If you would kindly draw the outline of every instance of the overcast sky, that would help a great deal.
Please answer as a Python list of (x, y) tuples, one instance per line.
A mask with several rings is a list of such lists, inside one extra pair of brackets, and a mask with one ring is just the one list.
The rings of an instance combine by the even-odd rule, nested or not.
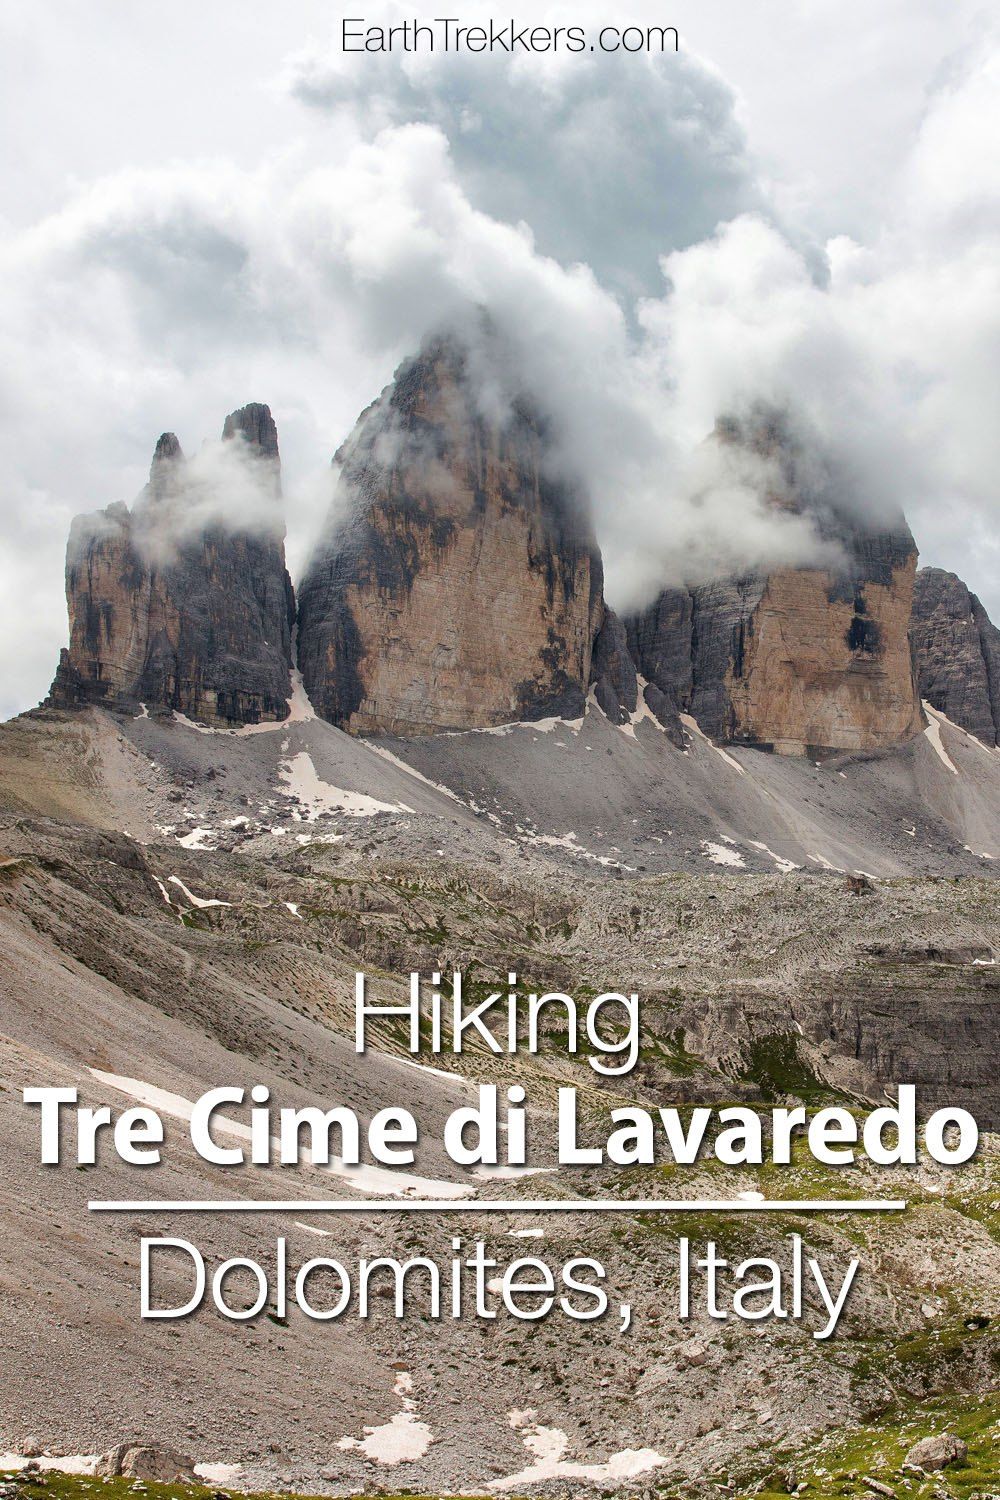
[[(561, 425), (567, 461), (590, 491), (614, 603), (628, 603), (687, 569), (733, 563), (727, 547), (794, 561), (801, 538), (772, 524), (746, 496), (746, 476), (705, 477), (692, 455), (717, 412), (760, 397), (789, 405), (873, 514), (905, 508), (925, 562), (955, 568), (1000, 618), (998, 511), (1000, 504), (1000, 44), (987, 7), (958, 0), (680, 0), (669, 7), (632, 0), (626, 19), (680, 28), (679, 56), (383, 59), (339, 54), (328, 3), (63, 0), (57, 7), (0, 0), (0, 107), (7, 173), (0, 205), (0, 715), (30, 707), (45, 694), (66, 629), (62, 559), (71, 515), (137, 495), (159, 432), (174, 429), (189, 454), (218, 435), (226, 412), (250, 400), (268, 401), (279, 424), (293, 575), (301, 565), (330, 500), (330, 457), (397, 363), (433, 325), (485, 301), (517, 340), (526, 373)], [(626, 18), (620, 7), (532, 4), (523, 17), (597, 26)], [(372, 24), (413, 15), (413, 8), (357, 6)], [(491, 5), (462, 0), (462, 20), (507, 19)]]

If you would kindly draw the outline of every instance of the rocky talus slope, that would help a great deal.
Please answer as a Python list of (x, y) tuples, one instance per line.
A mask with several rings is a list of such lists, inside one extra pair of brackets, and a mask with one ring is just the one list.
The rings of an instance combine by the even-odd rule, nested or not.
[(911, 631), (921, 696), (935, 708), (990, 746), (1000, 743), (1000, 631), (992, 624), (981, 602), (955, 574), (938, 568), (923, 568), (916, 575)]
[[(728, 760), (701, 739), (681, 757), (653, 722), (617, 726), (592, 709), (580, 728), (426, 737), (381, 744), (303, 717), (261, 732), (201, 731), (163, 715), (134, 719), (96, 711), (34, 714), (0, 730), (0, 1124), (5, 1145), (2, 1179), (0, 1433), (15, 1446), (29, 1433), (54, 1454), (97, 1454), (138, 1436), (238, 1470), (226, 1485), (323, 1493), (708, 1496), (752, 1493), (860, 1500), (863, 1474), (920, 1500), (932, 1490), (902, 1482), (901, 1461), (914, 1443), (948, 1428), (969, 1442), (970, 1466), (947, 1476), (949, 1494), (968, 1500), (995, 1443), (1000, 1182), (993, 1137), (966, 1168), (822, 1167), (797, 1151), (791, 1167), (748, 1169), (706, 1158), (688, 1166), (557, 1168), (552, 1108), (557, 1086), (579, 1085), (583, 1139), (606, 1139), (612, 1108), (640, 1104), (880, 1102), (893, 1081), (910, 1078), (928, 1103), (969, 1103), (986, 1126), (998, 1104), (994, 1060), (1000, 945), (1000, 886), (966, 854), (971, 878), (847, 881), (843, 873), (782, 868), (764, 854), (757, 874), (695, 855), (691, 869), (620, 879), (596, 832), (637, 766), (662, 788), (671, 760), (699, 779), (689, 796), (770, 776), (767, 800), (807, 816), (824, 783), (857, 806), (875, 766), (817, 767), (737, 748)], [(422, 1282), (401, 1319), (390, 1297), (374, 1296), (371, 1316), (318, 1323), (275, 1301), (238, 1329), (206, 1306), (179, 1325), (137, 1318), (140, 1236), (178, 1235), (203, 1248), (211, 1269), (235, 1255), (272, 1267), (282, 1235), (292, 1268), (319, 1254), (355, 1270), (359, 1255), (448, 1258), (481, 1239), (499, 1274), (525, 1254), (557, 1267), (578, 1254), (600, 1259), (613, 1303), (630, 1302), (631, 1324), (426, 1316)], [(642, 995), (642, 1052), (635, 1072), (610, 1088), (568, 1050), (561, 1014), (549, 1017), (537, 1054), (494, 1055), (483, 1044), (413, 1066), (395, 1017), (380, 1018), (366, 1054), (354, 1051), (353, 972), (362, 967), (398, 1003), (410, 968), (463, 971), (482, 987), (505, 983), (509, 964), (527, 986), (590, 994), (614, 980)], [(399, 1212), (364, 1213), (385, 1179), (214, 1167), (195, 1157), (182, 1123), (187, 1102), (220, 1083), (268, 1086), (275, 1106), (351, 1106), (365, 1122), (391, 1103), (411, 1108), (422, 1127), (416, 1162), (399, 1177)], [(703, 1254), (710, 1239), (731, 1262), (766, 1255), (791, 1274), (794, 1235), (832, 1273), (863, 1262), (835, 1339), (814, 1340), (821, 1304), (807, 1291), (804, 1321), (712, 1319), (697, 1296), (689, 1320), (678, 1316), (679, 1236)], [(166, 1091), (167, 1142), (163, 1166), (128, 1169), (108, 1150), (84, 1171), (39, 1166), (36, 1116), (19, 1102), (23, 1086), (75, 1086), (83, 1103), (120, 1112), (153, 1089)], [(530, 1178), (495, 1181), (458, 1168), (440, 1149), (443, 1120), (482, 1082), (525, 1084), (532, 1107)], [(520, 837), (479, 810), (444, 765), (421, 776), (402, 754), (518, 752), (515, 782), (543, 818), (554, 787), (568, 781), (587, 839)], [(544, 1212), (542, 1199), (728, 1199), (757, 1193), (770, 1198), (905, 1197), (905, 1214)], [(297, 1204), (255, 1214), (88, 1214), (88, 1199), (260, 1198)], [(913, 783), (967, 784), (995, 759), (960, 731), (943, 726), (952, 773), (921, 735)], [(181, 1256), (162, 1265), (161, 1295), (187, 1296), (189, 1273)], [(465, 1193), (448, 1213), (409, 1213), (407, 1199)], [(334, 1218), (309, 1207), (322, 1197), (356, 1197), (359, 1210)], [(613, 807), (615, 837), (632, 822)], [(648, 831), (673, 828), (661, 809)], [(710, 852), (737, 847), (720, 832)]]
[(330, 529), (319, 545), (299, 588), (299, 661), (309, 695), (321, 716), (356, 733), (419, 733), (439, 729), (465, 729), (581, 712), (589, 682), (592, 646), (603, 617), (601, 560), (578, 495), (548, 475), (545, 424), (527, 404), (514, 398), (503, 413), (487, 413), (464, 346), (442, 339), (402, 366), (391, 385), (364, 414), (341, 453), (342, 470)]
[(62, 655), (48, 701), (61, 708), (95, 704), (136, 712), (140, 705), (177, 710), (204, 721), (245, 723), (285, 717), (290, 694), (292, 589), (285, 567), (277, 432), (268, 407), (254, 403), (226, 417), (223, 445), (210, 461), (186, 462), (176, 436), (167, 432), (157, 441), (148, 485), (131, 511), (123, 503), (74, 519), (67, 551), (66, 586), (71, 642)]
[(759, 415), (744, 425), (722, 424), (712, 442), (746, 447), (770, 465), (773, 506), (813, 515), (819, 535), (837, 558), (829, 567), (782, 567), (766, 573), (715, 579), (688, 589), (671, 589), (625, 622), (632, 654), (643, 675), (677, 711), (690, 714), (713, 739), (753, 745), (792, 755), (879, 749), (903, 743), (923, 727), (908, 638), (917, 550), (903, 516), (873, 530), (842, 502), (817, 489), (807, 461), (773, 414)]

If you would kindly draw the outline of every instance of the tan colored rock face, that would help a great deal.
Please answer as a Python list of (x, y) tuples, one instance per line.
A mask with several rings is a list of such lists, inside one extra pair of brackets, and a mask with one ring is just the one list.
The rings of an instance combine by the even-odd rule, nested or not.
[(893, 570), (889, 584), (866, 582), (863, 587), (863, 615), (856, 610), (857, 599), (838, 598), (831, 575), (818, 570), (782, 570), (770, 574), (747, 633), (741, 672), (731, 666), (726, 681), (733, 716), (732, 739), (767, 744), (782, 754), (802, 755), (816, 749), (852, 751), (893, 746), (918, 732), (922, 722), (914, 688), (907, 630), (911, 611), (916, 555)]
[(665, 591), (647, 610), (625, 621), (630, 647), (640, 671), (675, 707), (694, 716), (702, 730), (714, 739), (762, 746), (788, 755), (875, 750), (902, 743), (920, 730), (923, 723), (912, 662), (909, 635), (917, 551), (903, 515), (870, 518), (832, 485), (824, 489), (821, 468), (784, 427), (781, 415), (762, 410), (745, 424), (723, 423), (714, 440), (745, 447), (770, 463), (774, 506), (815, 516), (818, 536), (839, 555), (839, 566), (774, 569)]
[(142, 673), (148, 630), (150, 576), (132, 543), (132, 517), (124, 505), (114, 505), (101, 514), (99, 527), (90, 516), (74, 520), (67, 551), (66, 590), (70, 632), (70, 648), (62, 653), (53, 693), (56, 701), (86, 696), (91, 701), (113, 702), (127, 695)]
[[(245, 443), (235, 473), (248, 482), (241, 491), (258, 507), (244, 525), (234, 503), (226, 514), (205, 482), (192, 487), (177, 439), (166, 433), (157, 445), (148, 486), (132, 511), (120, 504), (73, 522), (67, 554), (66, 586), (71, 642), (61, 656), (49, 701), (62, 708), (93, 704), (134, 712), (138, 704), (177, 710), (208, 722), (243, 723), (285, 718), (290, 691), (292, 591), (284, 565), (276, 430), (267, 407), (253, 404), (227, 418), (225, 439)], [(215, 477), (220, 496), (230, 471), (224, 465)]]
[(478, 408), (461, 351), (441, 343), (399, 370), (395, 383), (363, 416), (345, 451), (336, 512), (348, 516), (314, 555), (299, 592), (299, 657), (307, 689), (319, 713), (355, 733), (412, 733), (493, 726), (514, 720), (583, 712), (592, 645), (603, 615), (600, 559), (574, 497), (543, 474), (543, 438), (538, 423), (523, 408), (491, 421)]

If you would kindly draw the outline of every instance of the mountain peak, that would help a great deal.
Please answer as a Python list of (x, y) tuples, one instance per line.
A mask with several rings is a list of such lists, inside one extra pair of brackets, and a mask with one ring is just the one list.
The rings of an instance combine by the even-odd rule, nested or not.
[(277, 429), (268, 404), (251, 402), (228, 415), (225, 420), (222, 434), (223, 440), (230, 440), (240, 435), (263, 457), (277, 460), (279, 456)]

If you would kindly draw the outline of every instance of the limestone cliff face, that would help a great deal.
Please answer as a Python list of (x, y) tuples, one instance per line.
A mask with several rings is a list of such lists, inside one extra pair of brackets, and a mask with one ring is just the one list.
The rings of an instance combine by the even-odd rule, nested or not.
[(625, 627), (613, 611), (605, 607), (602, 625), (594, 643), (591, 665), (591, 683), (595, 700), (609, 719), (614, 723), (627, 724), (638, 707), (638, 684), (635, 664), (631, 655)]
[(1000, 631), (993, 625), (980, 601), (954, 573), (927, 567), (917, 572), (911, 630), (921, 696), (947, 717), (989, 745), (1000, 743)]
[(73, 521), (67, 553), (66, 585), (70, 624), (70, 647), (63, 651), (48, 702), (68, 708), (91, 703), (135, 712), (137, 705), (178, 710), (206, 722), (243, 723), (285, 718), (290, 692), (292, 593), (284, 562), (277, 435), (268, 407), (255, 403), (228, 416), (218, 461), (187, 464), (174, 434), (164, 434), (156, 445), (148, 485), (131, 512), (123, 503)]
[(508, 721), (582, 713), (590, 676), (592, 645), (603, 620), (602, 564), (577, 496), (545, 472), (545, 425), (525, 402), (488, 414), (477, 397), (467, 352), (454, 341), (440, 340), (400, 367), (392, 384), (364, 414), (339, 456), (342, 468), (330, 526), (309, 564), (299, 590), (298, 660), (316, 712), (355, 733), (412, 733), (494, 726)]
[[(884, 529), (870, 531), (848, 513), (826, 503), (816, 517), (822, 537), (838, 551), (838, 562), (828, 567), (781, 568), (764, 575), (721, 578), (687, 589), (668, 589), (646, 610), (626, 621), (631, 649), (640, 671), (679, 711), (691, 713), (704, 731), (715, 739), (754, 745), (793, 755), (885, 748), (906, 741), (922, 725), (908, 637), (917, 553), (903, 516)], [(774, 502), (799, 510), (812, 502), (796, 492), (795, 454), (770, 424), (764, 434), (750, 434), (758, 448), (777, 455), (781, 490)], [(729, 430), (724, 440), (748, 440)]]

